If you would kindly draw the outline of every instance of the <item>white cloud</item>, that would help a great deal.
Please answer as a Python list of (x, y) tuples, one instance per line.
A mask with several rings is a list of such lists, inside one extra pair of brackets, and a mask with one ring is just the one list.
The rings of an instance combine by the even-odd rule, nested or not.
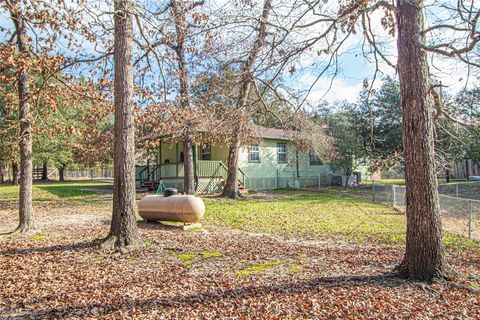
[(433, 77), (434, 77), (439, 81), (446, 87), (446, 91), (452, 94), (456, 94), (465, 88), (465, 87), (470, 88), (476, 85), (477, 80), (475, 74), (475, 68), (469, 69), (468, 65), (454, 58), (447, 58), (439, 59), (437, 58), (430, 66), (430, 71)]
[[(317, 82), (311, 89), (310, 93), (308, 94), (307, 101), (311, 104), (315, 105), (323, 101), (330, 103), (337, 101), (345, 100), (351, 102), (355, 102), (362, 88), (362, 83), (349, 84), (343, 79), (338, 77), (333, 79), (327, 78), (320, 78)], [(310, 74), (306, 74), (300, 80), (300, 84), (304, 87), (311, 85), (315, 81), (315, 77)]]

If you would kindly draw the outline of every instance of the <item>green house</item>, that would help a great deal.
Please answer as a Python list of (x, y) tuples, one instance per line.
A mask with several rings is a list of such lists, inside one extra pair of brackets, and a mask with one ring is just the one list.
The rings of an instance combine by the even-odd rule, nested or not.
[[(241, 148), (239, 155), (239, 163), (238, 182), (240, 187), (250, 190), (275, 189), (293, 187), (301, 187), (318, 186), (320, 177), (326, 177), (331, 171), (330, 166), (323, 163), (317, 155), (297, 149), (284, 130), (257, 126), (257, 142)], [(141, 186), (156, 186), (160, 181), (166, 186), (183, 190), (183, 176), (184, 172), (183, 161), (183, 142), (168, 143), (161, 137), (155, 137), (160, 140), (160, 145), (156, 153), (154, 164), (142, 165), (137, 165), (137, 184)], [(197, 193), (212, 193), (221, 192), (227, 173), (228, 146), (219, 144), (205, 144), (193, 145), (195, 181)]]

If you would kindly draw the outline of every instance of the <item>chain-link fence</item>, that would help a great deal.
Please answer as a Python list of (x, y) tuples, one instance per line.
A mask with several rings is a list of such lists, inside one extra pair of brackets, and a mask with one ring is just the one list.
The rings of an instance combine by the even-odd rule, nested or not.
[[(471, 239), (480, 240), (480, 200), (457, 197), (441, 193), (448, 192), (461, 196), (463, 193), (458, 190), (470, 190), (472, 186), (467, 187), (462, 184), (457, 184), (457, 186), (447, 184), (448, 188), (439, 187), (439, 196), (442, 220), (444, 229), (451, 232)], [(382, 185), (374, 184), (372, 187), (372, 198), (376, 202), (388, 203), (398, 207), (403, 207), (406, 205), (405, 186), (389, 185)]]
[(480, 200), (480, 181), (475, 181), (473, 182), (468, 182), (449, 184), (443, 184), (439, 185), (438, 189), (440, 194), (448, 195), (455, 197), (472, 199), (476, 200)]
[(318, 190), (323, 187), (330, 186), (332, 182), (332, 175), (328, 173), (311, 173), (301, 172), (300, 177), (290, 172), (279, 172), (276, 177), (245, 177), (245, 189), (253, 191), (283, 189), (311, 189)]
[[(241, 186), (247, 190), (252, 191), (272, 190), (281, 189), (307, 189), (319, 191), (323, 188), (333, 186), (344, 186), (347, 180), (346, 176), (332, 174), (327, 172), (323, 173), (302, 171), (298, 172), (286, 171), (278, 171), (276, 177), (251, 177), (247, 176), (240, 182)], [(225, 178), (219, 177), (206, 177), (196, 179), (196, 193), (217, 193), (222, 191), (225, 182)], [(161, 180), (166, 186), (176, 188), (183, 193), (183, 178), (166, 178)], [(349, 186), (356, 183), (356, 177), (349, 177)], [(139, 183), (138, 174), (144, 167), (137, 167), (137, 187), (140, 187)]]
[[(243, 187), (250, 191), (256, 191), (282, 189), (302, 189), (319, 190), (332, 184), (332, 175), (327, 173), (299, 177), (293, 176), (265, 177), (245, 177), (245, 179)], [(196, 192), (201, 194), (208, 193), (217, 193), (222, 191), (225, 181), (223, 178), (198, 178), (196, 184)], [(183, 192), (183, 178), (177, 179), (163, 179), (162, 182), (168, 187), (176, 188), (181, 192)]]

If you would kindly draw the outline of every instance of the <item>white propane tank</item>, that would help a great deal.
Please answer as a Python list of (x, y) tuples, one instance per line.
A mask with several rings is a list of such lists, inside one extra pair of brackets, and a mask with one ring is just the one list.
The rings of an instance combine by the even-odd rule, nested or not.
[(139, 202), (138, 207), (139, 214), (145, 221), (172, 221), (188, 223), (197, 223), (203, 218), (205, 211), (205, 206), (203, 200), (192, 195), (174, 195), (167, 197), (159, 195), (148, 195)]

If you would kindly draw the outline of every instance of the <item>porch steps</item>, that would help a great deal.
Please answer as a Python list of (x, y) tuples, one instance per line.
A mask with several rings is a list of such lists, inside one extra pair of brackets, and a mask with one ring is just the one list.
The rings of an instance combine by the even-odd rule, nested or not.
[(158, 187), (158, 182), (150, 181), (152, 180), (148, 180), (144, 182), (143, 182), (140, 187), (143, 188), (147, 188), (149, 192), (150, 191), (156, 190), (156, 187)]
[(238, 186), (240, 194), (247, 194), (248, 192), (248, 191), (245, 187), (244, 185), (239, 182), (239, 186)]

